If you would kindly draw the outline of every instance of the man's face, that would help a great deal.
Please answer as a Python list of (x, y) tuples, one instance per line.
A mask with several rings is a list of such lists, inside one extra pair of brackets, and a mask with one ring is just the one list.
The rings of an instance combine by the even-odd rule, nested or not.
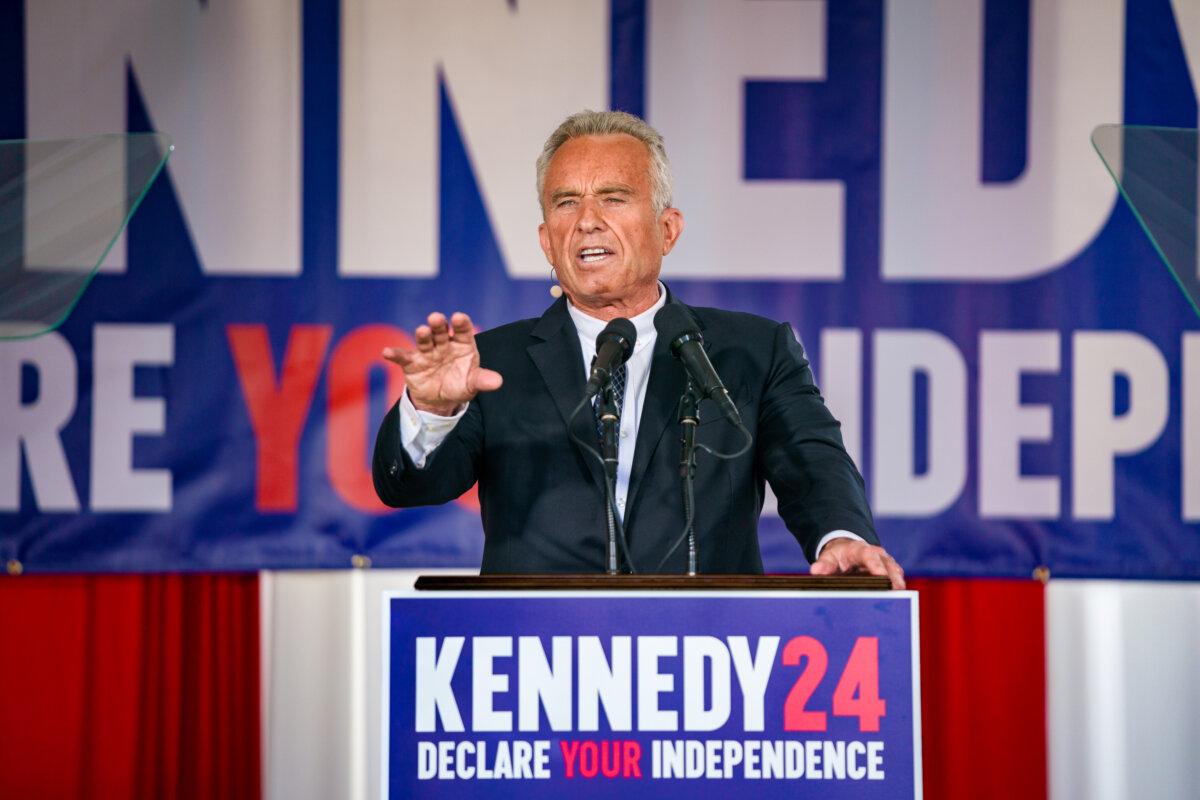
[(631, 308), (651, 304), (657, 297), (657, 282), (663, 256), (671, 250), (682, 229), (682, 215), (672, 207), (657, 215), (653, 209), (649, 151), (642, 142), (626, 134), (576, 137), (565, 142), (553, 156), (545, 175), (542, 200), (545, 220), (539, 227), (540, 244), (549, 262), (554, 266), (566, 294), (578, 307), (599, 309), (604, 307)]

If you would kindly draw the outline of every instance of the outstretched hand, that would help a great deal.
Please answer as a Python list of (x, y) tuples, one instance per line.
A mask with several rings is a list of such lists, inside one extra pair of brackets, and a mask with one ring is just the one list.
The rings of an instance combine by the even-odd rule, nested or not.
[(474, 335), (474, 328), (468, 314), (455, 312), (448, 322), (443, 314), (435, 312), (428, 316), (426, 325), (419, 326), (415, 331), (416, 350), (384, 348), (382, 357), (404, 368), (409, 399), (417, 409), (445, 416), (452, 416), (479, 393), (498, 389), (502, 384), (502, 376), (497, 372), (480, 367), (480, 358)]
[(817, 575), (859, 574), (865, 573), (888, 577), (894, 589), (905, 589), (903, 568), (881, 547), (850, 538), (837, 538), (827, 542), (816, 561), (810, 566), (810, 574)]

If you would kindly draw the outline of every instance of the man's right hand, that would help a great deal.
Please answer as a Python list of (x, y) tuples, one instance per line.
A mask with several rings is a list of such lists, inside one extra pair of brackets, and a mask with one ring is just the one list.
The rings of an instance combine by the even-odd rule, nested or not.
[(443, 314), (436, 312), (428, 316), (427, 323), (415, 329), (416, 350), (384, 348), (382, 356), (404, 368), (409, 399), (416, 409), (451, 417), (480, 392), (497, 390), (502, 385), (502, 377), (498, 372), (481, 368), (478, 349), (475, 341), (473, 324), (467, 314), (455, 312), (449, 322)]

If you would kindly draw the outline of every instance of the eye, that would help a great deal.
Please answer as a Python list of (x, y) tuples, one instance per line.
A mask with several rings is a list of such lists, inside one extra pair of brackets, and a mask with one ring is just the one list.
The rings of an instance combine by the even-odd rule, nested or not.
[(574, 198), (563, 198), (559, 200), (555, 206), (557, 208), (568, 208), (573, 207), (577, 204), (577, 200)]
[(612, 195), (605, 198), (606, 204), (611, 205), (622, 205), (626, 203), (626, 198), (619, 196)]

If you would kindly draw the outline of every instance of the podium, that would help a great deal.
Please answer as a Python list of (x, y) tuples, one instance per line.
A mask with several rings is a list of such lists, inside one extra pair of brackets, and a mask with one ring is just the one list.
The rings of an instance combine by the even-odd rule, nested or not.
[(864, 576), (719, 576), (490, 575), (419, 577), (414, 590), (384, 595), (382, 784), (384, 797), (666, 797), (689, 796), (914, 798), (922, 796), (917, 593), (889, 591), (887, 579)]

